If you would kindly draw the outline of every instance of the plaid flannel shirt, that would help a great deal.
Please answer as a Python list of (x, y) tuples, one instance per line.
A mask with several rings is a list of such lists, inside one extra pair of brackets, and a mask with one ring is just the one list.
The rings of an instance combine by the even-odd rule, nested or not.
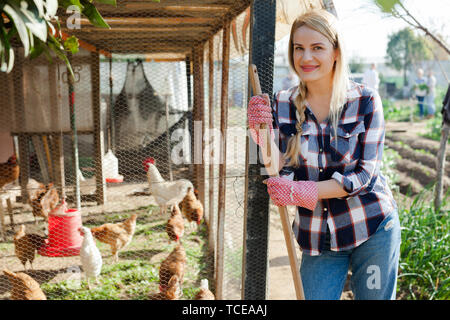
[[(337, 141), (333, 129), (327, 119), (319, 124), (307, 104), (305, 121), (302, 125), (301, 150), (299, 156), (300, 164), (299, 168), (283, 167), (279, 174), (295, 181), (303, 180), (321, 181), (335, 179), (348, 193), (347, 197), (319, 200), (314, 212), (299, 206), (292, 227), (297, 241), (305, 254), (312, 255), (319, 255), (323, 249), (327, 226), (330, 231), (330, 246), (333, 251), (349, 250), (358, 246), (374, 234), (384, 218), (396, 210), (397, 206), (385, 178), (380, 171), (384, 142), (385, 131), (383, 110), (380, 97), (376, 91), (352, 81), (347, 94), (347, 101), (342, 111), (337, 130)], [(296, 111), (294, 101), (297, 94), (296, 87), (275, 93), (272, 106), (274, 119), (273, 126), (279, 133), (278, 143), (281, 153), (286, 151), (288, 138), (295, 133)]]

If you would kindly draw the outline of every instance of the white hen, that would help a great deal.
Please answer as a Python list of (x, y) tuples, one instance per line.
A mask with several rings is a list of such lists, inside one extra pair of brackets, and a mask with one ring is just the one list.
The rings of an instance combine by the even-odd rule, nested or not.
[(100, 274), (102, 265), (102, 257), (100, 252), (96, 245), (95, 241), (89, 228), (85, 227), (80, 227), (79, 230), (80, 234), (83, 236), (83, 240), (82, 245), (80, 251), (80, 257), (83, 268), (88, 285), (89, 289), (91, 289), (90, 282), (90, 278), (93, 276), (98, 284), (97, 278)]
[(153, 196), (155, 200), (160, 207), (160, 212), (165, 213), (168, 206), (178, 205), (183, 199), (187, 193), (189, 187), (193, 189), (193, 185), (190, 181), (186, 179), (182, 179), (171, 181), (167, 181), (163, 178), (154, 164), (148, 163), (147, 177), (149, 185), (150, 192)]

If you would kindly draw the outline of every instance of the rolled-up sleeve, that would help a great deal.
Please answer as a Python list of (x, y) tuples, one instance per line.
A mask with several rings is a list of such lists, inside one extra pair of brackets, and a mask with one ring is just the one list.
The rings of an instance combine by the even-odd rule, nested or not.
[(344, 190), (348, 193), (348, 197), (354, 196), (364, 191), (370, 191), (373, 187), (380, 171), (384, 142), (385, 129), (383, 109), (380, 96), (375, 90), (372, 96), (366, 100), (365, 113), (364, 120), (365, 132), (361, 134), (362, 136), (358, 143), (361, 143), (361, 156), (354, 170), (346, 173), (334, 172), (332, 176), (337, 182), (343, 186)]

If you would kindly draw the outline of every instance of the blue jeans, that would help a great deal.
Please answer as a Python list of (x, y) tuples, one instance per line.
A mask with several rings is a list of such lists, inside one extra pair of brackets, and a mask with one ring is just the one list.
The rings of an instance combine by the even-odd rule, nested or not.
[(425, 96), (416, 96), (417, 100), (418, 100), (419, 112), (420, 117), (423, 117), (424, 115), (424, 104)]
[(343, 290), (349, 268), (352, 270), (351, 285), (355, 300), (395, 300), (396, 294), (396, 287), (400, 250), (401, 237), (400, 232), (400, 224), (397, 211), (394, 211), (385, 218), (376, 231), (369, 239), (354, 249), (336, 252), (337, 251), (324, 250), (320, 256), (302, 255), (300, 271), (306, 300), (339, 300)]

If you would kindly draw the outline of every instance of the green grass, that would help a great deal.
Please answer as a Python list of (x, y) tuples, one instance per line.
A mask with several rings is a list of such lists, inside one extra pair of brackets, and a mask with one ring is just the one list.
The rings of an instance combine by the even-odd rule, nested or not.
[[(139, 209), (135, 234), (131, 243), (119, 255), (120, 259), (118, 263), (113, 263), (111, 258), (109, 245), (104, 244), (97, 241), (97, 245), (103, 256), (103, 265), (98, 284), (91, 281), (92, 289), (89, 290), (83, 274), (78, 274), (75, 280), (71, 279), (55, 283), (43, 283), (41, 286), (48, 299), (61, 300), (114, 300), (121, 299), (144, 300), (150, 295), (159, 291), (159, 273), (160, 259), (150, 262), (153, 256), (162, 253), (170, 253), (175, 246), (175, 242), (169, 243), (165, 228), (168, 216), (160, 216), (156, 207)], [(198, 290), (201, 279), (211, 277), (210, 273), (212, 269), (207, 254), (207, 231), (206, 224), (201, 224), (199, 231), (190, 232), (186, 230), (181, 242), (186, 251), (187, 258), (181, 299), (193, 299)], [(86, 226), (90, 227), (107, 222), (116, 222), (121, 221), (128, 217), (130, 213), (118, 214), (114, 213), (106, 216), (102, 215), (94, 215), (85, 222)]]
[[(425, 300), (423, 299), (444, 300), (450, 299), (450, 229), (449, 210), (441, 210), (436, 213), (433, 206), (428, 199), (432, 190), (426, 189), (422, 193), (415, 197), (413, 203), (408, 207), (399, 208), (399, 215), (402, 228), (401, 237), (402, 238), (400, 263), (398, 283), (398, 294), (402, 299)], [(444, 200), (442, 208), (445, 208), (448, 202), (448, 193)]]

